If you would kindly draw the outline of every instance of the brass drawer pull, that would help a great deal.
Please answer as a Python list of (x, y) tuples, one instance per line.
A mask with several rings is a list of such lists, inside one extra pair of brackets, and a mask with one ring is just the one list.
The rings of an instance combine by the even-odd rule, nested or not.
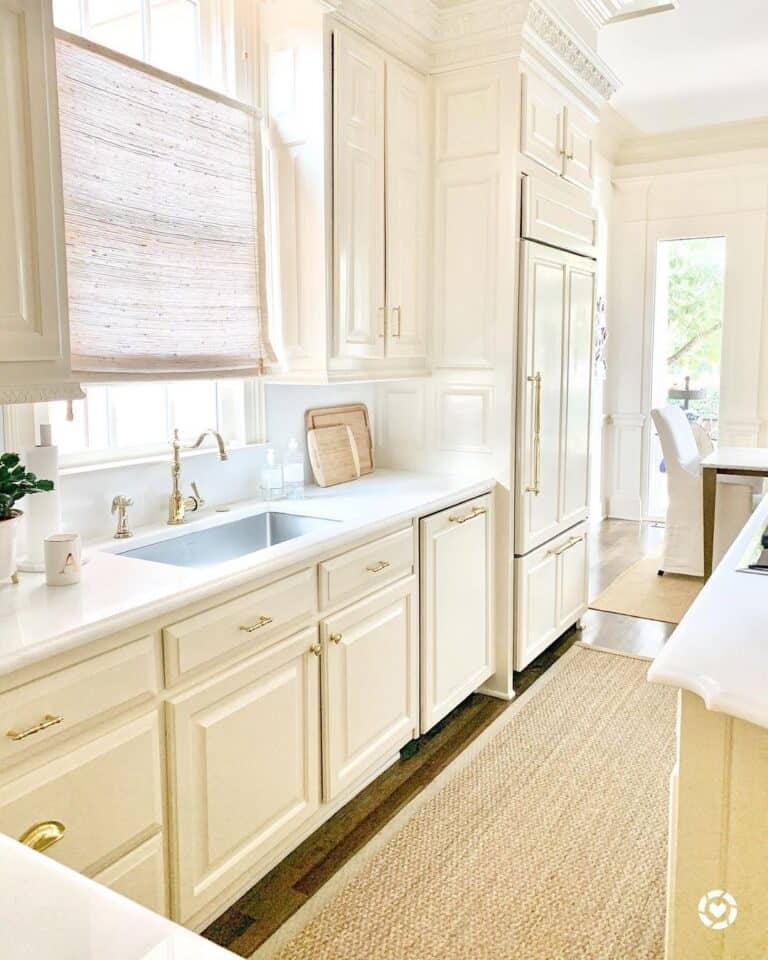
[(66, 829), (65, 825), (58, 821), (44, 821), (33, 825), (19, 837), (19, 842), (39, 852), (43, 852), (62, 839)]
[(262, 615), (253, 624), (247, 625), (243, 625), (238, 628), (242, 631), (250, 633), (258, 630), (272, 623), (273, 621), (273, 617)]
[(337, 645), (340, 644), (343, 638), (341, 633), (332, 633), (329, 637), (330, 641)]
[(311, 653), (318, 657), (320, 657), (322, 651), (322, 647), (319, 643), (315, 643), (310, 646), (309, 651)]
[(23, 731), (8, 730), (5, 736), (13, 741), (20, 741), (28, 737), (51, 727), (62, 723), (65, 718), (61, 715), (56, 715), (46, 714), (41, 722)]
[(577, 544), (583, 541), (584, 535), (576, 537), (572, 536), (566, 544), (560, 548), (547, 551), (547, 555), (558, 557)]
[(483, 507), (474, 507), (468, 514), (462, 515), (449, 515), (448, 520), (452, 523), (463, 524), (479, 516), (487, 513), (487, 509)]
[(366, 568), (368, 572), (376, 574), (382, 571), (387, 568), (391, 565), (389, 561), (382, 560)]

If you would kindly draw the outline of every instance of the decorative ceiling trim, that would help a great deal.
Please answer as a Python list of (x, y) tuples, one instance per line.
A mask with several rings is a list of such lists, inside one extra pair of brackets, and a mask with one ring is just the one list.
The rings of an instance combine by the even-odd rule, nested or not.
[(678, 0), (573, 0), (598, 30), (607, 24), (674, 10), (678, 7)]
[(532, 0), (529, 6), (528, 16), (523, 36), (537, 45), (541, 44), (560, 61), (564, 68), (606, 101), (619, 89), (619, 80), (591, 49), (587, 48), (568, 27), (538, 0)]

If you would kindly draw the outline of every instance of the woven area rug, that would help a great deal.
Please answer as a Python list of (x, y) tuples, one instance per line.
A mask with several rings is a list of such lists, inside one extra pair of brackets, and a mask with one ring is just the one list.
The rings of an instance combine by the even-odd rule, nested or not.
[(676, 624), (680, 621), (703, 587), (704, 579), (667, 573), (663, 576), (658, 575), (661, 558), (661, 550), (647, 556), (632, 566), (617, 578), (589, 604), (591, 609), (639, 618), (655, 620)]
[(481, 737), (254, 955), (259, 958), (279, 956), (283, 960), (604, 960), (663, 960), (668, 780), (673, 763), (676, 691), (646, 683), (647, 662), (575, 647), (513, 704)]

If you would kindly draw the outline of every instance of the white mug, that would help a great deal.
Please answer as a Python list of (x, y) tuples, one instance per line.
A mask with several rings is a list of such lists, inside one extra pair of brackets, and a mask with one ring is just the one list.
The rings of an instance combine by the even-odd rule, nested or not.
[(61, 533), (48, 536), (44, 542), (44, 551), (46, 578), (47, 584), (53, 586), (77, 584), (81, 581), (82, 554), (81, 539), (79, 534), (69, 533)]

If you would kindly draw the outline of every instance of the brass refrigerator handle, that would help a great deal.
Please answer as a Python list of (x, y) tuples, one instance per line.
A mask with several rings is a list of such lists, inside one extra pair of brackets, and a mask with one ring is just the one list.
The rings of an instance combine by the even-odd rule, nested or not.
[(531, 484), (525, 487), (526, 491), (538, 496), (540, 492), (541, 428), (542, 373), (538, 372), (534, 375), (529, 375), (526, 380), (534, 385), (535, 396), (534, 407), (533, 465), (533, 479)]

